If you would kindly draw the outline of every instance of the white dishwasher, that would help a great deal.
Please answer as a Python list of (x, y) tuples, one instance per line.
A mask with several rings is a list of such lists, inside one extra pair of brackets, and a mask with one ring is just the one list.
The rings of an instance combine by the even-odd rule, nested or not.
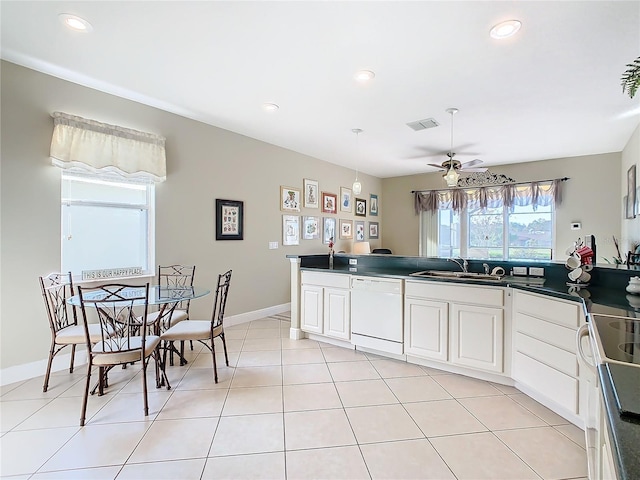
[(351, 280), (351, 342), (355, 345), (395, 354), (403, 354), (403, 280), (375, 277), (354, 276)]

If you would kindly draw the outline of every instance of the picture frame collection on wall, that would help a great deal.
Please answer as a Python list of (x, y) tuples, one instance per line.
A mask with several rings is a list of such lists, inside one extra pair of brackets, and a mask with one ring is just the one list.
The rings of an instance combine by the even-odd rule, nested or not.
[[(280, 209), (283, 213), (282, 218), (282, 246), (299, 245), (301, 240), (313, 240), (320, 239), (322, 243), (328, 245), (332, 240), (335, 244), (337, 239), (362, 242), (368, 239), (379, 239), (379, 222), (368, 222), (368, 229), (365, 221), (346, 218), (338, 218), (332, 215), (353, 214), (358, 217), (378, 216), (378, 195), (370, 194), (368, 203), (369, 208), (367, 212), (367, 198), (354, 198), (351, 188), (341, 186), (338, 193), (320, 190), (319, 181), (304, 177), (301, 188), (281, 185), (280, 190)], [(301, 212), (301, 208), (308, 209), (319, 209), (323, 216), (310, 214), (296, 215)]]

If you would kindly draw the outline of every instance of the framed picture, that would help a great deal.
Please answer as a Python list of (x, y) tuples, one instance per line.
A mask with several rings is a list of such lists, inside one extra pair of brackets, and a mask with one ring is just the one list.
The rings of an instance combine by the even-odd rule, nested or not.
[(319, 217), (313, 216), (303, 216), (303, 227), (302, 238), (306, 240), (314, 239), (318, 239), (320, 235)]
[(283, 225), (283, 246), (295, 245), (299, 244), (300, 235), (300, 231), (299, 216), (289, 215), (282, 215)]
[(216, 199), (216, 240), (243, 240), (243, 202), (230, 200)]
[[(628, 205), (626, 213), (627, 213), (627, 218), (635, 218), (636, 210), (635, 212), (636, 194), (636, 165), (634, 164), (628, 169), (627, 176), (627, 200), (626, 205)], [(631, 209), (628, 209), (630, 205)]]
[(631, 197), (628, 195), (626, 195), (623, 200), (623, 206), (625, 213), (625, 218), (627, 219), (631, 219), (635, 218), (634, 210), (634, 206), (632, 203)]
[(370, 207), (369, 214), (372, 216), (377, 216), (378, 214), (378, 196), (375, 194), (370, 194)]
[(340, 189), (340, 211), (351, 213), (353, 211), (352, 200), (352, 191), (350, 188), (342, 187)]
[(332, 217), (323, 217), (323, 244), (329, 244), (330, 241), (335, 242), (337, 238), (336, 235), (336, 219)]
[(365, 239), (365, 222), (363, 221), (355, 221), (355, 241), (358, 242), (363, 242)]
[(353, 221), (351, 220), (345, 220), (341, 219), (340, 222), (340, 233), (339, 235), (340, 239), (352, 239), (353, 237)]
[(379, 237), (379, 226), (378, 222), (369, 222), (369, 238), (372, 239), (378, 239)]
[(322, 192), (322, 212), (325, 213), (333, 213), (333, 214), (337, 213), (337, 195), (332, 193)]
[(300, 211), (300, 199), (301, 193), (299, 189), (291, 188), (292, 187), (280, 186), (280, 209), (283, 211), (289, 211), (296, 212)]
[(357, 198), (355, 200), (355, 215), (358, 216), (366, 216), (367, 212), (366, 207), (366, 200)]
[(314, 180), (306, 179), (303, 180), (304, 202), (304, 208), (319, 208), (319, 195), (318, 182)]

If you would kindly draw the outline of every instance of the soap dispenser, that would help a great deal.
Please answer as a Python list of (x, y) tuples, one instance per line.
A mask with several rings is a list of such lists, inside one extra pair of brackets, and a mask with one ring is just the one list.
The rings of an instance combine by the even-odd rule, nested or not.
[(629, 283), (626, 288), (626, 291), (633, 294), (640, 294), (640, 277), (636, 276), (629, 279)]

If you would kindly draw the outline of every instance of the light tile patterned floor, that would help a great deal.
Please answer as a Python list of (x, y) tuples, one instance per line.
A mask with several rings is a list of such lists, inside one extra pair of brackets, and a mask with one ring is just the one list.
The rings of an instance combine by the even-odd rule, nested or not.
[(145, 418), (142, 409), (142, 383), (137, 368), (112, 371), (106, 395), (89, 397), (88, 420), (84, 429), (78, 426), (84, 381), (84, 369), (53, 374), (48, 393), (42, 393), (42, 377), (3, 387), (0, 393), (1, 477), (23, 479), (281, 479), (574, 479), (588, 475), (582, 431), (516, 389), (308, 340), (289, 340), (290, 324), (286, 315), (271, 317), (227, 329), (230, 367), (223, 366), (222, 348), (218, 348), (219, 384), (213, 382), (210, 352), (198, 345), (188, 353), (189, 365), (168, 367), (172, 390), (157, 389), (151, 379), (149, 391), (150, 415)]

